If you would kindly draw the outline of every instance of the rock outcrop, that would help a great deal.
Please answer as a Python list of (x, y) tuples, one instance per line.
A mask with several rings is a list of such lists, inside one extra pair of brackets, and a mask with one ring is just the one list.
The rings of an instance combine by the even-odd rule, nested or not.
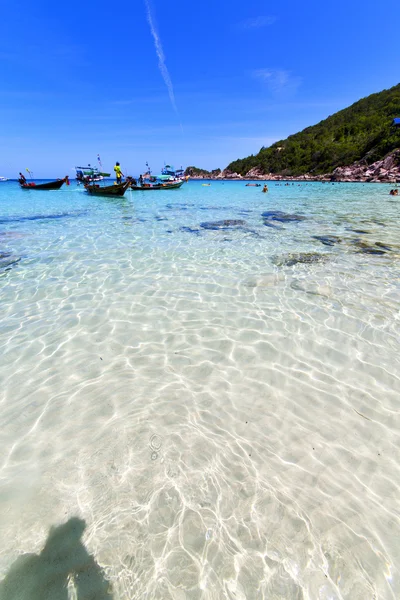
[(230, 171), (229, 169), (224, 169), (221, 174), (221, 178), (226, 179), (243, 179), (242, 175), (239, 174), (235, 172)]
[(251, 169), (246, 173), (246, 178), (253, 179), (260, 179), (264, 180), (265, 179), (265, 175), (259, 167), (255, 167)]
[(313, 181), (336, 182), (365, 182), (388, 183), (400, 183), (400, 149), (396, 149), (380, 160), (368, 165), (365, 159), (354, 163), (348, 166), (338, 167), (331, 173), (319, 175), (315, 175), (311, 173), (297, 176), (289, 176), (284, 174), (268, 173), (264, 173), (260, 167), (253, 167), (243, 176), (237, 172), (233, 172), (227, 168), (222, 171), (218, 169), (210, 172), (191, 167), (187, 169), (187, 173), (193, 179), (232, 180), (260, 180), (283, 181)]
[(331, 176), (331, 181), (345, 181), (382, 182), (393, 183), (400, 182), (400, 148), (389, 154), (381, 160), (375, 162), (369, 165), (364, 161), (357, 162), (349, 166), (336, 168)]
[(351, 165), (342, 167), (337, 167), (333, 172), (320, 175), (314, 175), (310, 173), (298, 176), (289, 176), (282, 174), (262, 174), (260, 169), (252, 169), (245, 175), (244, 179), (264, 179), (282, 181), (321, 181), (344, 182), (400, 183), (400, 149), (396, 149), (380, 160), (368, 165), (366, 160), (356, 162)]

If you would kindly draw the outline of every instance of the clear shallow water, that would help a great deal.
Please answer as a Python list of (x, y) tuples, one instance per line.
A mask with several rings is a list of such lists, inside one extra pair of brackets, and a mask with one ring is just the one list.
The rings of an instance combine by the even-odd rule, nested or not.
[[(399, 200), (388, 195), (390, 186), (361, 184), (270, 185), (268, 194), (239, 182), (214, 182), (208, 188), (195, 181), (169, 192), (127, 193), (124, 199), (91, 198), (74, 185), (56, 192), (22, 192), (14, 182), (0, 186), (0, 410), (0, 540), (0, 599), (40, 599), (54, 585), (70, 598), (89, 598), (230, 599), (382, 599), (399, 597), (399, 370), (400, 249)], [(307, 218), (287, 221), (261, 216), (267, 210)], [(211, 225), (229, 219), (237, 224)]]

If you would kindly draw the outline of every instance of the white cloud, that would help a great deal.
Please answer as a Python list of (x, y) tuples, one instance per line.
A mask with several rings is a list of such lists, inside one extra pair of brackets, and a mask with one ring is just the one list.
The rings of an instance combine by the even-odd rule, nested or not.
[(271, 15), (266, 15), (262, 16), (258, 16), (251, 18), (245, 20), (240, 24), (241, 28), (246, 29), (260, 28), (271, 25), (276, 22), (277, 18)]
[(291, 92), (295, 92), (301, 83), (301, 78), (297, 76), (293, 76), (289, 70), (265, 68), (263, 69), (254, 70), (252, 74), (255, 78), (266, 84), (271, 91), (276, 93)]

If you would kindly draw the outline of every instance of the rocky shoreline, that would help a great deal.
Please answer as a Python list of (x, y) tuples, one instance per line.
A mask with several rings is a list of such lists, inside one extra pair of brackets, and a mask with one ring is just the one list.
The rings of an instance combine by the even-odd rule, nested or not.
[(229, 180), (256, 181), (282, 181), (351, 182), (386, 183), (400, 183), (400, 149), (397, 149), (390, 153), (383, 159), (368, 165), (365, 160), (356, 162), (351, 165), (342, 167), (338, 167), (331, 173), (316, 175), (309, 173), (298, 176), (291, 176), (280, 174), (268, 173), (264, 173), (258, 168), (254, 168), (249, 171), (243, 176), (225, 169), (217, 175), (208, 174), (200, 175), (191, 175), (192, 180), (202, 179), (222, 181)]

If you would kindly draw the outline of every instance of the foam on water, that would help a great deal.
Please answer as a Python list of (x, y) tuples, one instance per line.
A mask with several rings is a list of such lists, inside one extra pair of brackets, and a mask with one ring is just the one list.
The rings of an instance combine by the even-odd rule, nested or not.
[(156, 193), (128, 192), (123, 199), (91, 198), (74, 186), (55, 192), (21, 191), (11, 181), (0, 188), (1, 412), (0, 445), (0, 599), (38, 600), (68, 590), (68, 598), (125, 599), (338, 599), (359, 600), (400, 597), (398, 562), (400, 457), (399, 452), (399, 286), (400, 232), (397, 201), (388, 196), (389, 186), (361, 184), (306, 184), (287, 186), (271, 183), (268, 195), (238, 182), (188, 183), (179, 190)]

